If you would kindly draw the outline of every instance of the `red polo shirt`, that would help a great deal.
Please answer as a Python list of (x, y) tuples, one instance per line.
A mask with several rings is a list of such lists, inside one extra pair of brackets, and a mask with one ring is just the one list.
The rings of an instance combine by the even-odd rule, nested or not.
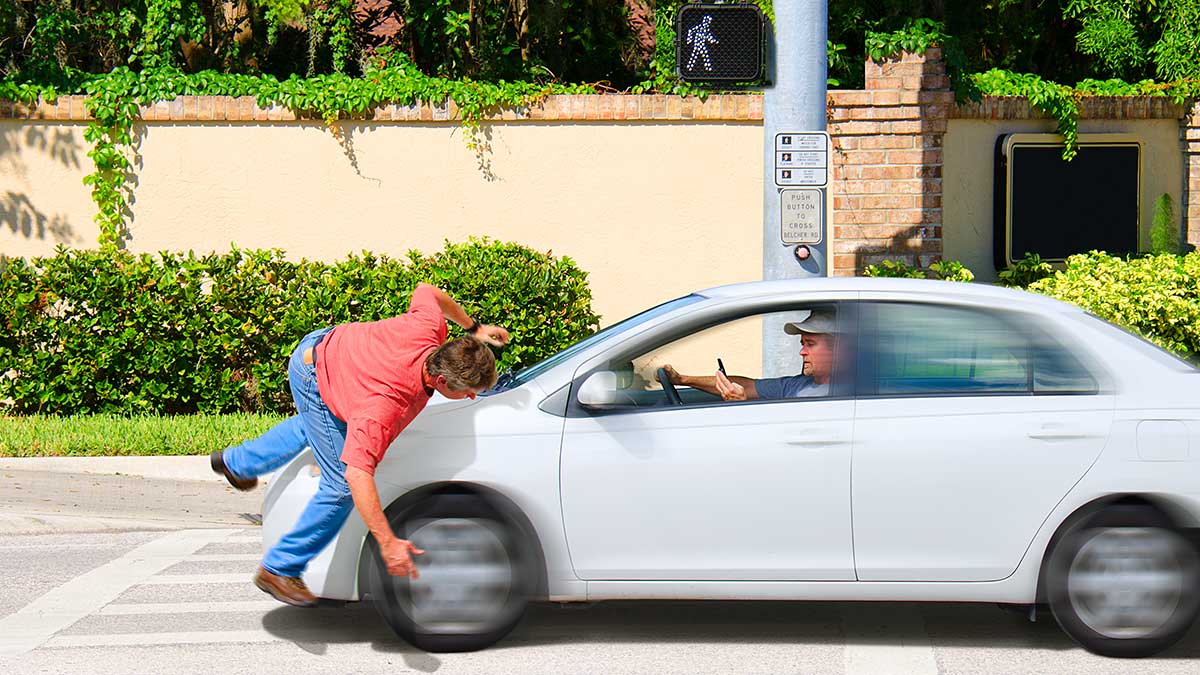
[(372, 474), (392, 442), (426, 405), (429, 399), (421, 380), (422, 367), (427, 357), (447, 339), (447, 325), (431, 285), (420, 284), (413, 294), (408, 311), (400, 316), (375, 322), (343, 324), (336, 327), (316, 348), (316, 370), (318, 389), (323, 400), (333, 413), (347, 424), (347, 435), (340, 461)]

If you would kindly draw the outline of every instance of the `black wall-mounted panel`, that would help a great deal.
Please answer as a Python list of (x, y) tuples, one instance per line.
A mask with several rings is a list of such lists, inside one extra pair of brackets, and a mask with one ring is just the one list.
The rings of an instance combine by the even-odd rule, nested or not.
[(1140, 146), (1135, 142), (1109, 142), (1100, 140), (1081, 143), (1076, 157), (1070, 162), (1062, 160), (1062, 144), (1014, 142), (1008, 145), (1007, 157), (1004, 151), (1008, 137), (1002, 136), (997, 140), (994, 192), (994, 250), (997, 268), (1004, 268), (1013, 260), (1020, 260), (1026, 252), (1035, 253), (1047, 260), (1061, 260), (1073, 254), (1099, 249), (1115, 256), (1138, 252), (1140, 174)]

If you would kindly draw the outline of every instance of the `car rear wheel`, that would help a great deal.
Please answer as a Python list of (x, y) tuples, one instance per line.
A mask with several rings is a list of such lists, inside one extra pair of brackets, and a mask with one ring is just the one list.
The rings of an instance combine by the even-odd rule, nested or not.
[(1195, 546), (1181, 536), (1159, 512), (1141, 506), (1118, 506), (1107, 509), (1066, 531), (1052, 551), (1046, 573), (1046, 590), (1050, 608), (1063, 630), (1089, 651), (1106, 656), (1139, 657), (1154, 655), (1178, 641), (1188, 630), (1200, 609), (1197, 584), (1200, 579), (1200, 563)]
[(411, 541), (426, 553), (415, 557), (420, 578), (391, 577), (382, 561), (376, 541), (371, 536), (368, 546), (372, 559), (368, 569), (367, 589), (386, 623), (405, 641), (428, 652), (454, 652), (473, 651), (490, 646), (508, 634), (518, 624), (536, 584), (529, 541), (512, 522), (483, 499), (470, 495), (436, 495), (388, 518), (397, 536)]

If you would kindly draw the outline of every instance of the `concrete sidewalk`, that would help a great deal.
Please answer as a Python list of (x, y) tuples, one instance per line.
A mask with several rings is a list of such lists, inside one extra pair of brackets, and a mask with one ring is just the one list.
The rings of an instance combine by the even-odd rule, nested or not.
[(207, 455), (197, 456), (114, 457), (65, 457), (0, 459), (0, 534), (12, 534), (152, 530), (253, 525), (260, 514), (266, 481), (247, 493), (236, 491), (221, 477), (211, 471)]

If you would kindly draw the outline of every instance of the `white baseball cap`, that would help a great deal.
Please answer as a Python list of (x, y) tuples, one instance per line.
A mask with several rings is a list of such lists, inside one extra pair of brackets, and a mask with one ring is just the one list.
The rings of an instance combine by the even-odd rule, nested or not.
[(784, 332), (790, 335), (809, 334), (831, 334), (836, 333), (836, 321), (833, 311), (825, 309), (817, 309), (815, 310), (807, 310), (807, 316), (801, 320), (784, 324)]

